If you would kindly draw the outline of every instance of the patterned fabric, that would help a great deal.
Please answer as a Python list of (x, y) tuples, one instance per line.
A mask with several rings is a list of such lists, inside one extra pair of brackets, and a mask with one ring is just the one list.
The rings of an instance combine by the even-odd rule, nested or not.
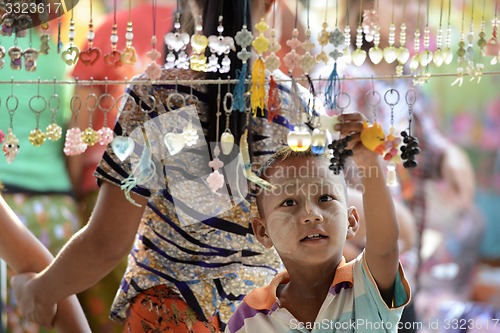
[[(31, 232), (55, 255), (78, 229), (78, 222), (76, 216), (76, 205), (72, 197), (65, 195), (39, 195), (17, 194), (3, 194), (3, 197), (7, 203)], [(13, 290), (9, 288), (8, 301), (6, 307), (7, 319), (7, 332), (16, 333), (34, 333), (55, 332), (55, 330), (49, 330), (25, 320), (17, 309)], [(9, 268), (8, 273), (8, 285), (13, 273)]]
[[(134, 154), (123, 163), (116, 157), (109, 145), (96, 171), (96, 178), (119, 185), (132, 174), (138, 174), (138, 170), (154, 169), (143, 157), (150, 153), (155, 165), (155, 174), (130, 190), (149, 199), (148, 205), (142, 219), (134, 246), (129, 256), (128, 267), (111, 311), (111, 317), (122, 321), (126, 316), (130, 300), (149, 288), (163, 284), (177, 291), (202, 321), (217, 314), (224, 325), (245, 295), (252, 290), (267, 283), (277, 273), (281, 263), (275, 251), (266, 249), (254, 239), (250, 223), (251, 217), (256, 214), (256, 207), (242, 202), (235, 205), (224, 204), (220, 196), (208, 191), (205, 179), (212, 170), (207, 166), (210, 159), (205, 141), (200, 138), (193, 147), (184, 147), (181, 153), (174, 156), (170, 155), (164, 145), (164, 133), (176, 134), (189, 123), (186, 117), (194, 109), (200, 121), (191, 123), (201, 137), (207, 135), (208, 123), (207, 96), (203, 86), (196, 91), (188, 87), (157, 85), (131, 85), (127, 90), (136, 102), (129, 99), (123, 108), (114, 133), (132, 137), (136, 143)], [(256, 167), (279, 148), (286, 145), (286, 137), (291, 126), (283, 114), (269, 124), (266, 113), (260, 118), (252, 118), (252, 134), (253, 162)], [(164, 70), (161, 79), (167, 80), (184, 79), (202, 79), (204, 74), (181, 70)], [(281, 84), (280, 88), (286, 109), (290, 85)], [(305, 108), (308, 100), (308, 90), (302, 89), (300, 93)], [(186, 99), (189, 107), (181, 108), (182, 100), (177, 91)], [(198, 103), (193, 102), (190, 92), (199, 99)], [(173, 125), (172, 118), (175, 114), (179, 123)], [(246, 183), (243, 175), (236, 184)], [(156, 106), (152, 108), (153, 100), (150, 95), (154, 96)], [(144, 80), (146, 76), (140, 76), (135, 79)], [(168, 111), (168, 106), (178, 112)]]
[(269, 285), (255, 290), (245, 297), (244, 301), (239, 307), (231, 318), (226, 328), (226, 333), (261, 332), (273, 332), (277, 333), (294, 332), (368, 332), (397, 332), (397, 326), (403, 309), (410, 299), (410, 289), (400, 265), (395, 281), (393, 303), (393, 307), (389, 308), (381, 297), (375, 281), (370, 272), (363, 252), (354, 260), (346, 264), (344, 259), (337, 267), (334, 280), (317, 316), (313, 330), (309, 330), (306, 324), (298, 321), (287, 309), (282, 307), (279, 300), (276, 296), (277, 287), (289, 283), (290, 279), (287, 272), (283, 272), (277, 275)]
[(124, 326), (123, 333), (136, 332), (147, 332), (190, 333), (213, 333), (220, 332), (220, 324), (217, 317), (211, 317), (205, 321), (200, 321), (196, 314), (182, 299), (178, 293), (163, 285), (151, 288), (134, 298), (130, 306), (128, 316)]

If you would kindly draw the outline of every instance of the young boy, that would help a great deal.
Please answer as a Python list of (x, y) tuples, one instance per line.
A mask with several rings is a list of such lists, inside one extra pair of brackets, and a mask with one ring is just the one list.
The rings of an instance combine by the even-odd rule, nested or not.
[(353, 159), (362, 172), (363, 200), (366, 225), (366, 246), (364, 252), (356, 259), (347, 264), (342, 256), (344, 241), (353, 237), (358, 227), (358, 216), (355, 208), (346, 206), (347, 193), (345, 180), (342, 174), (336, 176), (329, 168), (330, 161), (324, 156), (318, 156), (308, 152), (294, 152), (287, 148), (275, 153), (262, 169), (262, 177), (274, 185), (274, 189), (261, 192), (256, 198), (260, 216), (252, 221), (255, 235), (259, 242), (269, 248), (274, 246), (288, 271), (277, 274), (268, 286), (254, 290), (246, 296), (228, 323), (226, 331), (231, 333), (252, 332), (397, 332), (397, 327), (403, 307), (409, 300), (410, 291), (399, 263), (398, 240), (399, 230), (391, 195), (386, 186), (379, 156), (364, 147), (360, 141), (363, 117), (360, 113), (344, 114), (335, 129), (352, 136), (349, 146), (354, 152)]

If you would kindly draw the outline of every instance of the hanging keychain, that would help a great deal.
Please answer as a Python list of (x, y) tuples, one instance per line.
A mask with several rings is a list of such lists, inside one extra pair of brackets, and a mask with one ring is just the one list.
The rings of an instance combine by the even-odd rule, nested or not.
[(462, 15), (462, 19), (460, 36), (460, 40), (458, 44), (457, 57), (457, 77), (454, 82), (452, 82), (451, 86), (452, 86), (456, 85), (461, 86), (463, 82), (463, 76), (464, 72), (463, 63), (465, 60), (466, 53), (465, 44), (465, 33), (464, 29), (465, 15), (465, 2), (464, 2)]
[(281, 110), (281, 108), (279, 92), (273, 73), (280, 67), (281, 63), (280, 58), (276, 56), (276, 52), (278, 52), (281, 48), (280, 44), (276, 37), (275, 20), (276, 22), (276, 1), (274, 1), (273, 6), (273, 21), (271, 30), (270, 35), (271, 35), (269, 49), (270, 53), (265, 59), (265, 67), (270, 73), (268, 95), (267, 102), (268, 122), (272, 122), (277, 117)]
[(420, 64), (421, 66), (426, 68), (427, 70), (428, 65), (432, 62), (433, 58), (433, 53), (429, 50), (430, 44), (430, 29), (429, 25), (430, 15), (430, 0), (427, 0), (426, 15), (426, 25), (424, 29), (424, 49), (420, 54), (419, 58)]
[[(45, 111), (47, 107), (47, 101), (44, 97), (40, 95), (40, 78), (38, 78), (37, 91), (37, 95), (31, 97), (28, 103), (30, 110), (35, 114), (36, 120), (36, 128), (30, 132), (28, 139), (31, 144), (35, 146), (40, 146), (44, 143), (46, 139), (46, 135), (41, 131), (39, 127), (40, 123), (40, 117), (41, 113)], [(37, 104), (36, 101), (40, 101)]]
[(120, 51), (117, 50), (117, 44), (119, 39), (117, 31), (117, 22), (116, 18), (117, 8), (117, 2), (118, 1), (114, 0), (113, 11), (114, 16), (112, 30), (110, 38), (111, 46), (111, 51), (104, 56), (104, 62), (108, 65), (118, 67), (122, 65), (121, 58), (122, 55)]
[[(383, 57), (383, 50), (379, 48), (380, 40), (380, 36), (379, 11), (379, 0), (372, 0), (372, 10), (365, 10), (363, 15), (365, 27), (368, 25), (369, 27), (369, 32), (367, 35), (365, 32), (365, 40), (371, 39), (373, 42), (373, 46), (369, 50), (368, 55), (372, 63), (376, 65), (382, 61)], [(366, 28), (363, 29), (366, 30)]]
[(410, 61), (410, 71), (416, 75), (417, 76), (418, 76), (416, 72), (420, 65), (420, 38), (421, 34), (420, 30), (421, 8), (421, 1), (423, 0), (418, 0), (418, 4), (417, 23), (414, 34), (414, 53)]
[(101, 54), (101, 50), (98, 48), (93, 46), (93, 42), (95, 37), (93, 22), (92, 13), (92, 0), (90, 0), (90, 18), (88, 28), (87, 38), (88, 48), (85, 50), (80, 52), (79, 57), (80, 61), (81, 61), (86, 65), (92, 65), (100, 58)]
[[(222, 14), (219, 17), (219, 24), (217, 28), (219, 35), (212, 35), (208, 37), (208, 44), (211, 54), (208, 61), (208, 66), (207, 71), (212, 72), (228, 73), (230, 70), (231, 62), (229, 56), (230, 51), (235, 51), (234, 39), (230, 36), (223, 36), (222, 34), (224, 31), (223, 22), (223, 18)], [(223, 54), (224, 56), (219, 64), (218, 56), (222, 56)], [(222, 13), (222, 3), (221, 5), (220, 12)]]
[(219, 81), (218, 88), (217, 102), (216, 123), (216, 141), (215, 146), (213, 152), (213, 160), (208, 163), (209, 167), (213, 169), (213, 172), (208, 176), (206, 180), (210, 189), (214, 193), (216, 193), (218, 189), (222, 188), (224, 185), (224, 176), (220, 173), (219, 169), (223, 167), (224, 163), (220, 161), (218, 157), (220, 153), (219, 142), (219, 121), (221, 113), (220, 111), (221, 97), (221, 87)]
[(57, 124), (56, 119), (57, 112), (60, 108), (61, 100), (56, 90), (56, 80), (54, 77), (54, 89), (53, 93), (50, 97), (48, 102), (48, 106), (51, 111), (51, 115), (52, 121), (46, 128), (46, 135), (48, 139), (52, 141), (56, 141), (60, 139), (62, 135), (62, 128)]
[(412, 135), (413, 107), (416, 101), (416, 93), (414, 89), (409, 89), (406, 95), (406, 102), (408, 106), (408, 119), (409, 123), (408, 127), (408, 131), (401, 132), (403, 139), (404, 144), (400, 147), (401, 153), (401, 157), (404, 162), (403, 164), (404, 168), (413, 168), (417, 166), (417, 162), (414, 157), (421, 152), (420, 151), (418, 139), (413, 136)]
[(290, 131), (287, 136), (287, 143), (290, 148), (294, 151), (306, 151), (310, 147), (311, 143), (311, 134), (308, 129), (303, 123), (302, 119), (303, 115), (303, 107), (301, 99), (299, 95), (299, 90), (297, 82), (292, 78), (292, 85), (290, 95), (291, 100), (288, 106), (288, 110), (290, 122), (293, 127), (293, 131)]
[(153, 81), (160, 79), (162, 74), (162, 70), (161, 66), (157, 63), (157, 59), (161, 58), (161, 54), (156, 48), (157, 39), (156, 34), (156, 23), (157, 13), (156, 8), (157, 4), (157, 0), (152, 0), (152, 9), (153, 35), (151, 39), (152, 49), (145, 54), (151, 59), (151, 63), (146, 67), (145, 74)]
[(497, 14), (498, 6), (498, 1), (496, 1), (495, 4), (495, 12), (494, 17), (492, 20), (492, 36), (488, 41), (486, 47), (486, 55), (490, 56), (492, 57), (491, 61), (491, 65), (495, 65), (500, 62), (500, 45), (497, 36), (499, 21)]
[(400, 27), (399, 42), (399, 47), (397, 50), (397, 58), (398, 64), (396, 68), (396, 75), (399, 76), (403, 75), (404, 64), (405, 65), (409, 59), (410, 55), (409, 51), (406, 47), (406, 29), (407, 29), (405, 21), (406, 17), (406, 10), (407, 0), (403, 0), (403, 7), (402, 22)]
[[(174, 32), (170, 32), (164, 36), (164, 40), (168, 50), (165, 66), (167, 69), (176, 68), (174, 67), (186, 69), (189, 67), (189, 63), (187, 55), (185, 51), (190, 40), (189, 34), (185, 32), (180, 32), (181, 25), (180, 20), (180, 15), (179, 1), (177, 0), (177, 9), (175, 15)], [(177, 59), (174, 53), (174, 51), (177, 55)]]
[[(338, 14), (339, 4), (338, 0), (337, 0), (336, 5), (336, 14), (335, 27), (334, 31), (330, 33), (329, 42), (334, 45), (334, 50), (329, 54), (334, 60), (334, 66), (332, 71), (329, 76), (325, 89), (325, 102), (326, 106), (330, 109), (337, 109), (336, 100), (339, 94), (340, 90), (340, 83), (339, 76), (337, 70), (337, 60), (343, 56), (343, 50), (342, 46), (345, 46), (345, 35), (342, 35), (338, 27)], [(350, 29), (348, 23), (346, 23), (346, 29)], [(349, 54), (349, 59), (345, 58), (343, 59), (350, 62), (350, 55)], [(350, 42), (350, 36), (349, 39)]]
[(306, 76), (308, 76), (310, 72), (316, 64), (315, 57), (311, 55), (311, 51), (315, 48), (315, 45), (311, 38), (310, 19), (309, 20), (310, 10), (310, 0), (307, 0), (307, 25), (305, 33), (305, 40), (303, 41), (301, 46), (305, 53), (302, 57), (299, 64), (303, 71)]
[[(386, 138), (385, 145), (384, 160), (389, 161), (387, 168), (387, 178), (386, 185), (392, 187), (398, 186), (396, 171), (396, 164), (398, 157), (398, 148), (401, 143), (401, 139), (395, 135), (394, 118), (394, 109), (395, 105), (399, 103), (400, 97), (399, 92), (392, 88), (385, 93), (384, 98), (385, 102), (389, 105), (391, 111), (390, 116), (390, 128), (389, 133)], [(389, 94), (394, 100), (389, 100)]]
[(295, 21), (294, 28), (292, 32), (292, 38), (286, 41), (286, 45), (291, 48), (290, 52), (289, 52), (284, 56), (283, 60), (288, 69), (291, 74), (297, 66), (299, 66), (302, 57), (299, 53), (295, 52), (301, 47), (302, 43), (299, 41), (298, 36), (299, 34), (297, 26), (298, 26), (298, 0), (296, 0)]
[(15, 37), (14, 40), (14, 45), (9, 48), (8, 53), (8, 54), (10, 58), (10, 68), (13, 70), (20, 70), (22, 67), (22, 58), (23, 54), (22, 49), (18, 46), (17, 45), (17, 37)]
[(440, 13), (439, 26), (436, 39), (436, 50), (434, 53), (433, 59), (433, 63), (438, 67), (439, 67), (443, 64), (444, 60), (443, 39), (443, 32), (442, 21), (444, 9), (444, 0), (441, 0), (440, 9)]
[[(18, 98), (13, 94), (13, 83), (14, 79), (12, 77), (11, 82), (11, 94), (7, 97), (6, 102), (6, 108), (9, 114), (9, 126), (5, 140), (2, 147), (6, 160), (8, 164), (12, 163), (16, 157), (19, 151), (19, 141), (16, 136), (13, 132), (13, 120), (14, 114), (18, 108), (19, 102)], [(12, 100), (15, 106), (11, 106), (11, 102)]]
[(470, 81), (474, 80), (477, 74), (476, 71), (476, 67), (474, 63), (474, 10), (475, 0), (472, 0), (471, 10), (471, 14), (470, 27), (467, 37), (468, 44), (466, 49), (464, 58), (467, 63), (467, 73), (471, 76)]
[(14, 31), (15, 27), (15, 22), (16, 18), (15, 14), (11, 12), (12, 13), (5, 12), (0, 19), (0, 22), (2, 22), (0, 33), (3, 36), (11, 36)]
[(190, 58), (190, 68), (195, 71), (207, 72), (207, 58), (205, 55), (205, 51), (208, 45), (208, 39), (203, 33), (203, 24), (201, 15), (199, 15), (195, 27), (196, 33), (192, 35), (191, 40), (191, 46), (193, 53)]
[[(325, 1), (325, 17), (322, 26), (322, 28), (317, 38), (319, 46), (321, 47), (321, 51), (316, 55), (316, 62), (318, 63), (322, 62), (326, 65), (327, 64), (329, 59), (326, 52), (324, 48), (328, 45), (329, 41), (330, 33), (328, 30), (327, 14), (328, 12), (328, 1), (329, 0)], [(337, 1), (337, 5), (336, 9), (338, 10), (338, 0)]]
[(361, 66), (364, 62), (366, 59), (366, 55), (367, 57), (366, 51), (362, 49), (363, 41), (363, 30), (362, 26), (363, 8), (363, 0), (360, 0), (360, 10), (357, 30), (356, 31), (356, 49), (352, 54), (352, 63), (356, 66)]
[[(353, 151), (347, 148), (348, 142), (351, 141), (351, 136), (347, 135), (342, 138), (342, 135), (339, 131), (339, 137), (337, 140), (333, 140), (331, 144), (328, 145), (328, 149), (330, 149), (332, 153), (332, 157), (330, 160), (331, 163), (328, 169), (332, 170), (335, 175), (338, 175), (344, 169), (344, 165), (347, 158), (353, 155)], [(338, 98), (337, 107), (340, 111), (340, 116), (344, 115), (344, 110), (350, 105), (351, 101), (350, 95), (342, 91), (341, 91)], [(345, 98), (345, 103), (341, 102)]]
[(321, 120), (320, 116), (316, 110), (316, 94), (311, 80), (308, 75), (308, 79), (310, 86), (311, 98), (309, 101), (309, 108), (312, 119), (311, 124), (314, 129), (311, 136), (311, 151), (315, 154), (319, 155), (324, 153), (327, 145), (327, 141), (326, 132), (322, 127)]
[(443, 54), (444, 63), (447, 65), (451, 64), (453, 60), (453, 52), (451, 49), (451, 9), (452, 7), (451, 0), (449, 0), (448, 3), (448, 11), (447, 28), (446, 45)]
[[(114, 133), (112, 129), (108, 127), (108, 122), (107, 117), (109, 113), (115, 106), (116, 102), (113, 96), (108, 93), (108, 79), (109, 78), (105, 77), (105, 93), (100, 96), (97, 103), (98, 108), (103, 112), (103, 123), (102, 127), (97, 131), (99, 144), (105, 146), (112, 142)], [(103, 100), (109, 99), (108, 107), (103, 107)]]
[[(69, 37), (69, 45), (66, 50), (62, 52), (62, 59), (68, 66), (75, 65), (79, 58), (80, 51), (78, 47), (74, 45), (74, 39), (76, 35), (75, 28), (74, 19), (73, 21), (74, 15), (74, 6), (72, 6), (71, 16), (69, 26), (68, 39)], [(60, 25), (59, 28), (59, 34), (58, 39), (60, 42)], [(62, 41), (60, 44), (58, 43), (62, 48)], [(58, 22), (61, 23), (61, 21)]]
[(85, 152), (87, 148), (87, 144), (84, 143), (82, 139), (82, 132), (78, 125), (78, 118), (80, 110), (82, 106), (82, 99), (77, 95), (73, 95), (70, 101), (70, 106), (72, 117), (72, 123), (74, 127), (68, 129), (66, 132), (64, 147), (63, 152), (68, 156), (74, 156), (79, 155)]
[(226, 118), (225, 129), (220, 138), (221, 146), (222, 153), (225, 155), (229, 155), (233, 149), (235, 140), (233, 135), (230, 130), (230, 118), (233, 111), (233, 95), (229, 91), (229, 86), (228, 91), (225, 95), (223, 101), (223, 107)]
[(261, 116), (264, 116), (265, 102), (265, 94), (266, 72), (265, 64), (263, 58), (263, 53), (268, 51), (270, 44), (269, 39), (265, 37), (265, 33), (269, 28), (264, 19), (265, 18), (261, 18), (260, 22), (255, 25), (255, 29), (259, 32), (259, 36), (253, 40), (252, 45), (258, 56), (253, 65), (251, 78), (252, 84), (250, 89), (251, 97), (251, 106), (253, 115), (256, 116), (257, 111), (261, 111)]
[(395, 5), (395, 1), (397, 0), (393, 0), (392, 6), (391, 23), (389, 29), (388, 46), (384, 48), (383, 53), (384, 60), (389, 64), (393, 63), (397, 58), (397, 50), (394, 46), (395, 40), (395, 35), (396, 29), (394, 21)]
[(38, 51), (32, 47), (32, 29), (30, 29), (29, 40), (29, 48), (25, 49), (23, 53), (25, 70), (28, 72), (35, 72), (37, 68), (37, 64), (36, 62), (38, 58)]
[(48, 17), (45, 16), (49, 14), (45, 14), (41, 24), (40, 26), (42, 30), (42, 32), (40, 36), (40, 42), (39, 51), (38, 49), (39, 54), (47, 55), (49, 53), (50, 47), (50, 46), (49, 42), (50, 38), (48, 31), (49, 25), (47, 21)]
[(241, 50), (237, 54), (237, 58), (242, 61), (242, 67), (236, 71), (236, 78), (237, 82), (234, 89), (234, 108), (241, 112), (245, 111), (244, 95), (246, 91), (246, 81), (248, 69), (248, 61), (251, 56), (251, 52), (246, 48), (251, 45), (253, 40), (253, 36), (251, 32), (247, 29), (247, 0), (244, 0), (243, 15), (243, 22), (242, 29), (235, 34), (235, 39), (236, 44), (240, 46)]
[[(122, 162), (130, 156), (134, 150), (135, 146), (133, 139), (128, 136), (124, 135), (116, 135), (113, 139), (111, 146), (113, 152), (118, 158)], [(133, 97), (129, 93), (125, 93), (121, 95), (116, 99), (115, 107), (120, 107), (120, 102), (124, 103), (123, 104), (120, 109), (123, 110), (129, 110), (126, 112), (135, 112), (137, 105)], [(122, 134), (128, 133), (126, 128), (127, 122), (124, 117), (124, 114), (122, 114), (123, 120), (120, 124), (121, 126)], [(130, 100), (132, 104), (132, 107), (126, 107)]]
[[(86, 101), (86, 109), (87, 107), (89, 121), (88, 122), (88, 126), (83, 132), (81, 136), (84, 143), (89, 147), (93, 145), (98, 142), (99, 136), (97, 132), (93, 128), (93, 120), (92, 120), (94, 112), (97, 108), (99, 100), (97, 96), (93, 91), (93, 85), (91, 82), (91, 93), (87, 96)], [(93, 79), (91, 76), (90, 80), (92, 83)]]
[(5, 64), (5, 60), (4, 59), (7, 53), (6, 49), (5, 48), (1, 43), (3, 42), (0, 39), (0, 69), (2, 69), (3, 68)]
[(121, 59), (122, 63), (129, 65), (133, 65), (137, 62), (137, 57), (136, 50), (132, 44), (134, 36), (133, 32), (132, 11), (132, 0), (128, 0), (128, 19), (126, 31), (125, 35), (126, 45), (121, 55)]
[(477, 83), (479, 83), (481, 79), (483, 73), (484, 65), (483, 59), (486, 54), (485, 49), (487, 42), (485, 38), (486, 37), (485, 30), (485, 5), (486, 1), (484, 0), (483, 1), (483, 5), (482, 16), (480, 26), (479, 38), (477, 44), (479, 48), (479, 59), (476, 65), (476, 77), (478, 78)]

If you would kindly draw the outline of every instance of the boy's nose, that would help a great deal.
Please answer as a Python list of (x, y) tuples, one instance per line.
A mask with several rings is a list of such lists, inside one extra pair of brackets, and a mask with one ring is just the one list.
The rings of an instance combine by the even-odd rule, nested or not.
[(303, 222), (308, 223), (314, 222), (318, 223), (323, 221), (323, 219), (322, 215), (311, 208), (306, 207), (306, 215)]

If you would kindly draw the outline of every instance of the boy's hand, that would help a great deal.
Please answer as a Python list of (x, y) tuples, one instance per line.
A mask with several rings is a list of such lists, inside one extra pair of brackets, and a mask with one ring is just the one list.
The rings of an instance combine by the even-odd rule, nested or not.
[(57, 304), (46, 304), (41, 300), (37, 300), (37, 288), (34, 286), (36, 281), (37, 273), (24, 273), (12, 277), (11, 284), (15, 291), (16, 302), (24, 317), (30, 321), (41, 325), (45, 327), (52, 328), (54, 319), (57, 309)]
[(378, 162), (378, 154), (366, 148), (362, 143), (360, 137), (361, 132), (363, 129), (363, 123), (368, 121), (364, 115), (358, 112), (348, 113), (338, 116), (339, 123), (334, 126), (334, 129), (340, 132), (343, 136), (350, 135), (351, 139), (348, 144), (347, 148), (353, 150), (353, 160), (359, 166), (371, 166)]

